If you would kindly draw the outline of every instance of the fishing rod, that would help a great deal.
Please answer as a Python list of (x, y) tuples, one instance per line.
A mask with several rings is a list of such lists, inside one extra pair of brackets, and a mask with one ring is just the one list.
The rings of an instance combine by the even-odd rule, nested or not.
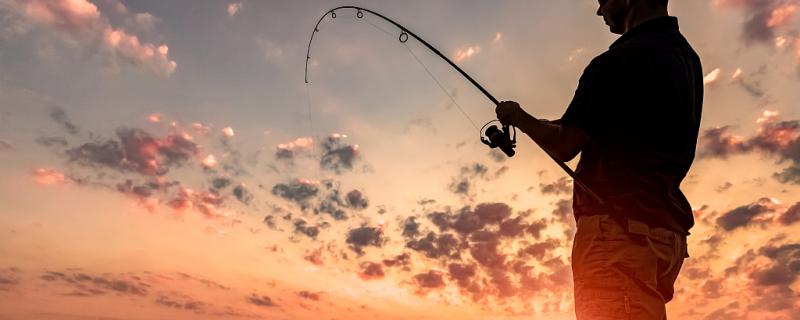
[[(319, 26), (323, 19), (329, 15), (334, 19), (337, 17), (336, 11), (342, 9), (352, 9), (356, 10), (356, 16), (359, 20), (364, 18), (364, 11), (372, 14), (388, 22), (397, 27), (400, 31), (398, 39), (401, 43), (405, 44), (411, 36), (445, 61), (485, 95), (495, 105), (501, 103), (481, 85), (457, 65), (429, 43), (404, 26), (377, 12), (364, 8), (356, 6), (340, 6), (329, 10), (319, 18), (311, 34), (308, 45), (305, 67), (305, 83), (309, 85), (308, 70), (308, 64), (311, 57), (310, 54), (311, 47), (315, 34), (319, 32)], [(512, 157), (515, 153), (514, 149), (516, 146), (516, 128), (504, 124), (501, 129), (494, 125), (488, 126), (498, 120), (494, 120), (485, 124), (480, 130), (480, 135), (481, 142), (492, 148), (500, 148), (507, 156)], [(573, 170), (563, 162), (557, 159), (534, 140), (537, 145), (573, 179), (574, 183), (582, 188), (602, 205), (606, 203), (584, 183), (578, 178)], [(482, 131), (486, 128), (486, 132)]]

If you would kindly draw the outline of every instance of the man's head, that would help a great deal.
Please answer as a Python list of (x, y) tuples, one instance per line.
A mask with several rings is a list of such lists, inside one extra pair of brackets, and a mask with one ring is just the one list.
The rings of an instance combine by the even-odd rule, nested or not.
[(617, 34), (622, 34), (626, 32), (635, 25), (638, 19), (641, 21), (647, 20), (649, 16), (666, 14), (668, 0), (598, 0), (599, 4), (597, 15), (603, 17), (611, 32)]

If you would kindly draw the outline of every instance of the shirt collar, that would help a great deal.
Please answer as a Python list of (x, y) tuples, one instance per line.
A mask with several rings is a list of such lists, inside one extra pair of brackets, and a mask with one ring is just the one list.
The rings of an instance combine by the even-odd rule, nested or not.
[(671, 16), (665, 16), (663, 17), (659, 17), (648, 20), (635, 27), (624, 34), (609, 46), (612, 49), (634, 38), (650, 33), (669, 31), (679, 31), (678, 22), (678, 18)]

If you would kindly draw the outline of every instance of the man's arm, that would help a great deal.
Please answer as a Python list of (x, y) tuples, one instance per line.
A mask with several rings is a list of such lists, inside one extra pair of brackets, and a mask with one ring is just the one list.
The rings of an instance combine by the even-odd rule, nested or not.
[(591, 140), (590, 136), (581, 129), (571, 126), (560, 125), (560, 121), (550, 121), (537, 119), (526, 112), (520, 107), (518, 103), (511, 101), (502, 101), (496, 108), (497, 117), (500, 122), (505, 125), (510, 125), (518, 128), (559, 161), (566, 162), (572, 160)]

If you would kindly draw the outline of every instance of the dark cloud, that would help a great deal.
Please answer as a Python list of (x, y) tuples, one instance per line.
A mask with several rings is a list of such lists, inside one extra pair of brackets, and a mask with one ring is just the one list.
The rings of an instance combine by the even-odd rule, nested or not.
[(411, 256), (407, 253), (403, 253), (391, 259), (385, 259), (381, 262), (387, 267), (394, 267), (396, 266), (401, 267), (406, 270), (408, 270), (411, 264)]
[(67, 154), (71, 161), (88, 166), (102, 166), (121, 171), (136, 172), (145, 175), (165, 175), (170, 168), (179, 166), (198, 153), (199, 148), (196, 144), (183, 135), (179, 134), (170, 134), (163, 138), (154, 138), (143, 130), (134, 128), (120, 128), (115, 131), (120, 141), (108, 140), (104, 142), (89, 142), (78, 147), (67, 150)]
[(732, 187), (734, 185), (730, 182), (726, 181), (725, 183), (715, 188), (715, 191), (719, 193), (726, 191)]
[(786, 11), (787, 19), (776, 19), (774, 12), (788, 5), (799, 5), (800, 1), (794, 0), (739, 0), (735, 1), (718, 1), (719, 6), (740, 7), (744, 8), (745, 18), (742, 28), (741, 38), (745, 44), (749, 45), (757, 43), (771, 44), (776, 36), (776, 30), (791, 20), (793, 14)]
[(276, 305), (270, 297), (265, 295), (258, 295), (254, 293), (247, 297), (246, 296), (246, 301), (254, 305), (264, 307), (275, 307)]
[[(69, 146), (67, 140), (63, 137), (55, 136), (51, 136), (49, 137), (37, 137), (35, 140), (36, 143), (46, 147), (65, 147)], [(2, 149), (1, 145), (0, 147), (0, 151)]]
[(506, 161), (507, 157), (503, 152), (498, 150), (494, 148), (489, 151), (489, 155), (491, 159), (498, 163)]
[(0, 291), (9, 291), (21, 282), (22, 270), (14, 267), (8, 267), (10, 268), (0, 269)]
[(368, 201), (362, 192), (358, 190), (353, 190), (347, 193), (346, 198), (347, 205), (351, 208), (355, 209), (360, 210), (364, 209), (368, 207)]
[(194, 299), (187, 296), (174, 294), (169, 296), (163, 294), (156, 297), (155, 303), (163, 306), (177, 309), (188, 310), (200, 311), (205, 304), (202, 302)]
[(369, 246), (380, 247), (387, 241), (383, 236), (383, 231), (379, 228), (366, 226), (363, 226), (350, 230), (347, 235), (346, 242), (353, 251), (360, 255), (364, 253), (362, 248)]
[(232, 192), (234, 196), (235, 196), (237, 200), (246, 205), (249, 205), (250, 203), (254, 197), (252, 193), (245, 188), (245, 186), (240, 184), (233, 188)]
[(112, 293), (143, 296), (147, 295), (149, 285), (139, 282), (134, 279), (131, 280), (118, 278), (111, 278), (107, 276), (96, 276), (78, 272), (64, 273), (66, 272), (47, 271), (39, 279), (49, 282), (61, 282), (75, 290), (67, 295), (82, 296), (90, 296), (99, 295), (111, 292)]
[(319, 188), (312, 183), (299, 180), (298, 181), (294, 181), (288, 184), (276, 184), (272, 189), (272, 194), (291, 201), (302, 203), (308, 199), (315, 196), (319, 193)]
[(557, 180), (551, 183), (547, 184), (539, 184), (541, 193), (546, 195), (549, 194), (555, 195), (564, 194), (570, 194), (572, 191), (572, 184), (571, 179), (566, 177), (562, 177)]
[(699, 141), (700, 145), (699, 150), (703, 150), (699, 155), (703, 157), (712, 157), (725, 158), (731, 155), (741, 154), (749, 152), (758, 152), (773, 156), (777, 159), (778, 164), (787, 163), (790, 165), (780, 172), (776, 172), (773, 177), (780, 182), (790, 184), (800, 184), (800, 121), (796, 120), (783, 121), (779, 120), (777, 112), (765, 111), (762, 117), (757, 120), (759, 127), (756, 134), (749, 138), (743, 138), (726, 133), (730, 127), (721, 127), (705, 130), (701, 135)]
[(344, 171), (351, 171), (354, 163), (359, 159), (359, 149), (358, 145), (350, 145), (341, 141), (347, 136), (336, 134), (330, 136), (322, 142), (322, 155), (320, 161), (320, 166), (324, 169), (331, 170), (338, 174)]
[(437, 289), (444, 288), (445, 284), (443, 276), (441, 272), (431, 270), (426, 272), (425, 272), (414, 275), (413, 278), (418, 286), (423, 289)]
[(410, 240), (406, 243), (406, 247), (425, 254), (429, 258), (435, 259), (441, 257), (460, 258), (460, 249), (463, 247), (462, 244), (453, 234), (447, 233), (439, 235), (433, 232), (429, 232), (424, 238)]
[(473, 189), (476, 184), (476, 180), (490, 181), (496, 179), (508, 170), (508, 166), (503, 166), (497, 169), (494, 174), (489, 174), (490, 168), (481, 163), (475, 162), (475, 163), (461, 167), (457, 176), (453, 178), (449, 186), (450, 191), (456, 194), (467, 196), (471, 196), (474, 191)]
[(794, 223), (800, 221), (800, 201), (798, 201), (777, 217), (777, 221), (785, 225), (793, 224)]
[(324, 294), (324, 292), (314, 292), (303, 290), (304, 291), (300, 291), (296, 294), (301, 297), (307, 299), (315, 301), (319, 301), (322, 297)]
[(455, 181), (451, 183), (450, 188), (452, 192), (457, 194), (468, 195), (470, 190), (470, 181), (466, 179), (460, 179), (462, 180)]
[(417, 237), (420, 233), (420, 224), (417, 222), (416, 217), (407, 217), (403, 223), (402, 236), (408, 238), (413, 238)]
[(312, 226), (308, 225), (307, 221), (302, 219), (298, 219), (294, 221), (294, 229), (295, 233), (300, 233), (305, 235), (315, 240), (319, 234), (320, 230), (320, 226)]
[(505, 219), (510, 216), (512, 211), (511, 207), (504, 203), (483, 203), (477, 205), (475, 209), (475, 213), (481, 220), (485, 224), (498, 224)]
[(704, 130), (699, 137), (699, 143), (702, 147), (697, 149), (700, 150), (698, 157), (713, 157), (726, 158), (731, 155), (739, 154), (747, 151), (750, 149), (740, 137), (728, 134), (729, 130), (733, 127), (729, 126), (723, 126)]
[(542, 219), (532, 223), (526, 228), (526, 232), (534, 237), (534, 238), (539, 239), (541, 234), (541, 231), (545, 229), (547, 227), (547, 223), (546, 220)]
[(730, 231), (750, 224), (760, 216), (766, 213), (773, 212), (775, 209), (775, 205), (770, 198), (762, 198), (755, 202), (747, 205), (738, 207), (719, 216), (716, 220), (716, 224), (726, 230)]
[(547, 240), (540, 242), (528, 245), (518, 251), (517, 255), (523, 257), (532, 257), (538, 260), (543, 260), (547, 253), (559, 247), (560, 243), (554, 239), (547, 239)]
[(61, 107), (57, 106), (53, 106), (49, 114), (50, 118), (57, 123), (63, 127), (68, 133), (72, 135), (76, 135), (79, 131), (77, 127), (70, 120), (66, 113)]
[(218, 190), (223, 189), (231, 185), (232, 181), (228, 178), (224, 177), (218, 177), (213, 179), (211, 183), (213, 189), (217, 189)]
[(383, 278), (385, 275), (383, 268), (383, 266), (379, 263), (372, 262), (368, 261), (360, 263), (361, 270), (359, 273), (360, 278), (364, 280), (368, 280), (379, 279)]
[(501, 253), (498, 247), (501, 244), (497, 241), (491, 241), (487, 242), (481, 242), (473, 243), (470, 248), (470, 254), (479, 264), (489, 269), (502, 268), (506, 260), (506, 255)]
[(467, 287), (469, 284), (469, 280), (473, 278), (476, 274), (476, 269), (475, 265), (471, 264), (451, 263), (447, 265), (450, 277), (458, 283), (462, 287)]

